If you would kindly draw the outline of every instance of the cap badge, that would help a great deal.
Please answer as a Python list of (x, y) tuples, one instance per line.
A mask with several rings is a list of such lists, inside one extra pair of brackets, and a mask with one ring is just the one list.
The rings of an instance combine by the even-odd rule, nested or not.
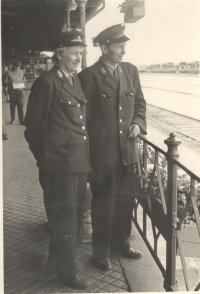
[(62, 72), (59, 70), (57, 70), (57, 76), (60, 78), (64, 77), (63, 76)]
[(101, 67), (100, 72), (101, 70), (101, 74), (106, 75), (106, 69), (103, 67)]

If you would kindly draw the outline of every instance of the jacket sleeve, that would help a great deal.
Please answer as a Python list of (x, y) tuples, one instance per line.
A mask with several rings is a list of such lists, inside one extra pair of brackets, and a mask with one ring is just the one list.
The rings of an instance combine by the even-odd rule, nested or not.
[(91, 108), (93, 95), (94, 93), (93, 89), (92, 78), (89, 74), (89, 72), (84, 70), (78, 74), (79, 80), (80, 78), (81, 86), (82, 90), (87, 100), (86, 115), (86, 125), (88, 128), (89, 123), (90, 115)]
[(133, 124), (137, 124), (140, 128), (142, 134), (146, 135), (147, 134), (146, 129), (147, 128), (146, 123), (146, 102), (141, 88), (138, 71), (135, 67), (136, 71), (134, 77), (135, 81), (134, 82), (136, 86), (135, 89), (136, 90), (135, 97), (135, 104), (133, 118), (132, 122)]
[(36, 80), (33, 85), (31, 89), (31, 93), (30, 93), (27, 106), (27, 110), (24, 122), (26, 128), (24, 136), (27, 141), (30, 149), (36, 160), (37, 158), (38, 152), (41, 144), (45, 127), (47, 120), (53, 93), (51, 88), (53, 87), (46, 78), (43, 77)]

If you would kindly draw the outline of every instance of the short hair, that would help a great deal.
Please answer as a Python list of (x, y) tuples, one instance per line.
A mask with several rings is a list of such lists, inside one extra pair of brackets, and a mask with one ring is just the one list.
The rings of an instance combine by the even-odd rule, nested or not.
[(52, 57), (52, 61), (54, 64), (59, 62), (59, 59), (57, 55), (59, 54), (60, 56), (62, 53), (66, 48), (67, 47), (61, 47), (63, 48), (59, 48), (55, 49)]

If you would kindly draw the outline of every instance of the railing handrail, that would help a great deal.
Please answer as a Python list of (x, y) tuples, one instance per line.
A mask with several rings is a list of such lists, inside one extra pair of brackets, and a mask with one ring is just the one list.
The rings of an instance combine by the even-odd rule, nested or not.
[[(188, 164), (183, 162), (183, 159), (177, 158), (171, 158), (170, 156), (170, 158), (173, 162), (175, 164), (187, 173), (192, 178), (197, 181), (200, 182), (200, 177), (196, 172), (192, 170), (192, 167), (190, 167), (187, 165)], [(155, 144), (143, 135), (139, 135), (138, 137), (146, 143), (152, 147), (156, 150), (161, 153), (166, 157), (168, 156), (166, 151), (165, 151), (161, 148)]]
[[(145, 194), (146, 198), (138, 197), (135, 208), (135, 211), (133, 219), (140, 233), (142, 233), (145, 241), (159, 267), (163, 273), (165, 279), (164, 282), (164, 287), (166, 291), (177, 291), (178, 287), (176, 277), (176, 258), (177, 250), (179, 250), (186, 290), (191, 291), (187, 267), (183, 247), (183, 241), (181, 233), (181, 227), (185, 218), (187, 213), (192, 209), (193, 211), (193, 217), (195, 218), (198, 232), (200, 238), (200, 220), (198, 204), (196, 200), (198, 191), (196, 187), (195, 181), (200, 182), (200, 177), (188, 167), (179, 158), (179, 154), (178, 147), (181, 143), (174, 133), (170, 133), (168, 138), (164, 142), (167, 146), (167, 152), (149, 140), (145, 137), (141, 135), (139, 137), (143, 142), (143, 148), (140, 149), (143, 153), (143, 156), (137, 160), (138, 179), (140, 179), (140, 187)], [(183, 201), (182, 211), (180, 211), (178, 206), (179, 184), (178, 167), (191, 177), (190, 181), (187, 180), (188, 185), (185, 197), (185, 208)], [(157, 254), (158, 243), (158, 239), (161, 234), (166, 241), (166, 271), (163, 270)], [(151, 221), (152, 230), (154, 241), (153, 248), (150, 244), (147, 238), (147, 214)], [(152, 190), (155, 197), (155, 179), (157, 179), (156, 185), (158, 189), (160, 197), (160, 202), (161, 206), (157, 205), (154, 198), (150, 197)], [(143, 208), (143, 218), (142, 222), (143, 230), (137, 219), (137, 209), (139, 205)], [(163, 183), (162, 180), (162, 175), (160, 171), (162, 168), (164, 162), (164, 170)], [(165, 162), (162, 158), (163, 154), (167, 162), (167, 174), (166, 174)], [(150, 162), (155, 167), (148, 169), (148, 165)], [(148, 146), (154, 150), (156, 152), (152, 154), (151, 150), (148, 150)], [(144, 178), (142, 175), (142, 167), (145, 169)], [(161, 161), (159, 161), (159, 154), (162, 154)], [(166, 183), (168, 188), (164, 191), (164, 186), (166, 189)], [(147, 173), (149, 177), (145, 177)], [(179, 218), (177, 216), (179, 212)]]
[(139, 135), (138, 137), (146, 143), (151, 146), (156, 150), (163, 154), (165, 156), (167, 156), (167, 152), (165, 151), (161, 148), (155, 144), (151, 141), (147, 140), (149, 139), (147, 138), (143, 135)]

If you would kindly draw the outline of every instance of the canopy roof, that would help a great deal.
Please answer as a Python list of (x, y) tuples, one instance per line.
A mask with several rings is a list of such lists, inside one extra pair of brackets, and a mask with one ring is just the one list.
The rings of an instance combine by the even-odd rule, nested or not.
[[(57, 36), (61, 34), (61, 29), (63, 25), (68, 0), (2, 0), (2, 40), (17, 49), (25, 51), (32, 50), (49, 50), (48, 43)], [(104, 1), (100, 0), (88, 0), (86, 6), (86, 22), (96, 13)], [(71, 27), (80, 27), (80, 14), (78, 8), (74, 11), (71, 11)]]

